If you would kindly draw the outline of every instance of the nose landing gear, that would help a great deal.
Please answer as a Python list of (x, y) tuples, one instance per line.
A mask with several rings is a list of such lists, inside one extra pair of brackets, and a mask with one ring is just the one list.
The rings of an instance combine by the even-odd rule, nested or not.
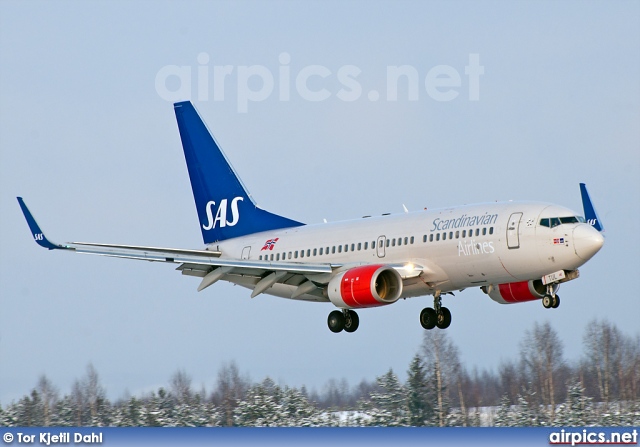
[(420, 322), (423, 328), (429, 330), (437, 327), (444, 330), (450, 326), (452, 317), (448, 308), (441, 306), (441, 295), (438, 290), (434, 295), (434, 308), (429, 307), (422, 310), (420, 314)]
[(556, 293), (558, 286), (557, 284), (547, 284), (547, 292), (542, 299), (542, 303), (544, 307), (548, 309), (551, 308), (558, 308), (560, 304), (560, 297)]
[(559, 295), (545, 295), (542, 299), (542, 303), (545, 308), (558, 308), (560, 304), (560, 299)]

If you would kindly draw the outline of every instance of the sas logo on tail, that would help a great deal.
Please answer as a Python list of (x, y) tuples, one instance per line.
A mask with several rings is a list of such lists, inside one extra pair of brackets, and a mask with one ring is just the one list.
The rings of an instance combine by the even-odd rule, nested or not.
[(235, 226), (239, 221), (240, 217), (238, 207), (238, 202), (243, 201), (243, 197), (235, 197), (230, 204), (232, 220), (230, 221), (227, 220), (227, 199), (222, 199), (219, 204), (214, 219), (213, 214), (213, 208), (216, 204), (215, 201), (209, 201), (206, 206), (206, 213), (208, 221), (206, 225), (202, 225), (203, 230), (210, 230), (215, 228), (219, 224), (220, 228), (227, 226)]

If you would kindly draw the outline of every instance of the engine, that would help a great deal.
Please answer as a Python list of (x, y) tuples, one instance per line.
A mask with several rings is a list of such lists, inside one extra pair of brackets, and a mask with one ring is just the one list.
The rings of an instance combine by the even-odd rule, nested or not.
[(398, 300), (402, 292), (402, 280), (398, 272), (392, 267), (385, 265), (367, 265), (350, 269), (333, 277), (329, 283), (327, 290), (330, 301), (336, 306), (342, 308), (361, 308), (381, 306), (393, 303)]
[[(543, 284), (541, 280), (531, 280), (529, 281), (524, 281), (511, 283), (501, 284), (497, 286), (483, 286), (482, 290), (490, 296), (495, 301), (502, 304), (506, 304), (530, 301), (543, 298), (547, 291), (547, 287)], [(560, 287), (556, 284), (553, 289)]]

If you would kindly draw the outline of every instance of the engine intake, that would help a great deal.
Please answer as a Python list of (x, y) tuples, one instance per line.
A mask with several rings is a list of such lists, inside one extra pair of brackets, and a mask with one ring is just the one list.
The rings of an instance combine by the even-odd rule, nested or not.
[(328, 284), (328, 297), (335, 306), (342, 308), (361, 308), (381, 306), (393, 303), (398, 300), (402, 292), (402, 280), (398, 272), (392, 267), (385, 265), (367, 265), (350, 269), (335, 276)]

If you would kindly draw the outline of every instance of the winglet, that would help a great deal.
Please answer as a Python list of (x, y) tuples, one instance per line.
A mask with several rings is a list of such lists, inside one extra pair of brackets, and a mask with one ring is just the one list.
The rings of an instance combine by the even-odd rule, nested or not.
[(37, 223), (21, 197), (17, 197), (17, 199), (36, 243), (41, 246), (50, 250), (57, 249), (65, 249), (68, 248), (54, 243), (47, 239)]
[(580, 182), (580, 188), (583, 205), (584, 212), (586, 221), (597, 230), (600, 232), (604, 232), (604, 228), (600, 219), (592, 203), (585, 184)]

